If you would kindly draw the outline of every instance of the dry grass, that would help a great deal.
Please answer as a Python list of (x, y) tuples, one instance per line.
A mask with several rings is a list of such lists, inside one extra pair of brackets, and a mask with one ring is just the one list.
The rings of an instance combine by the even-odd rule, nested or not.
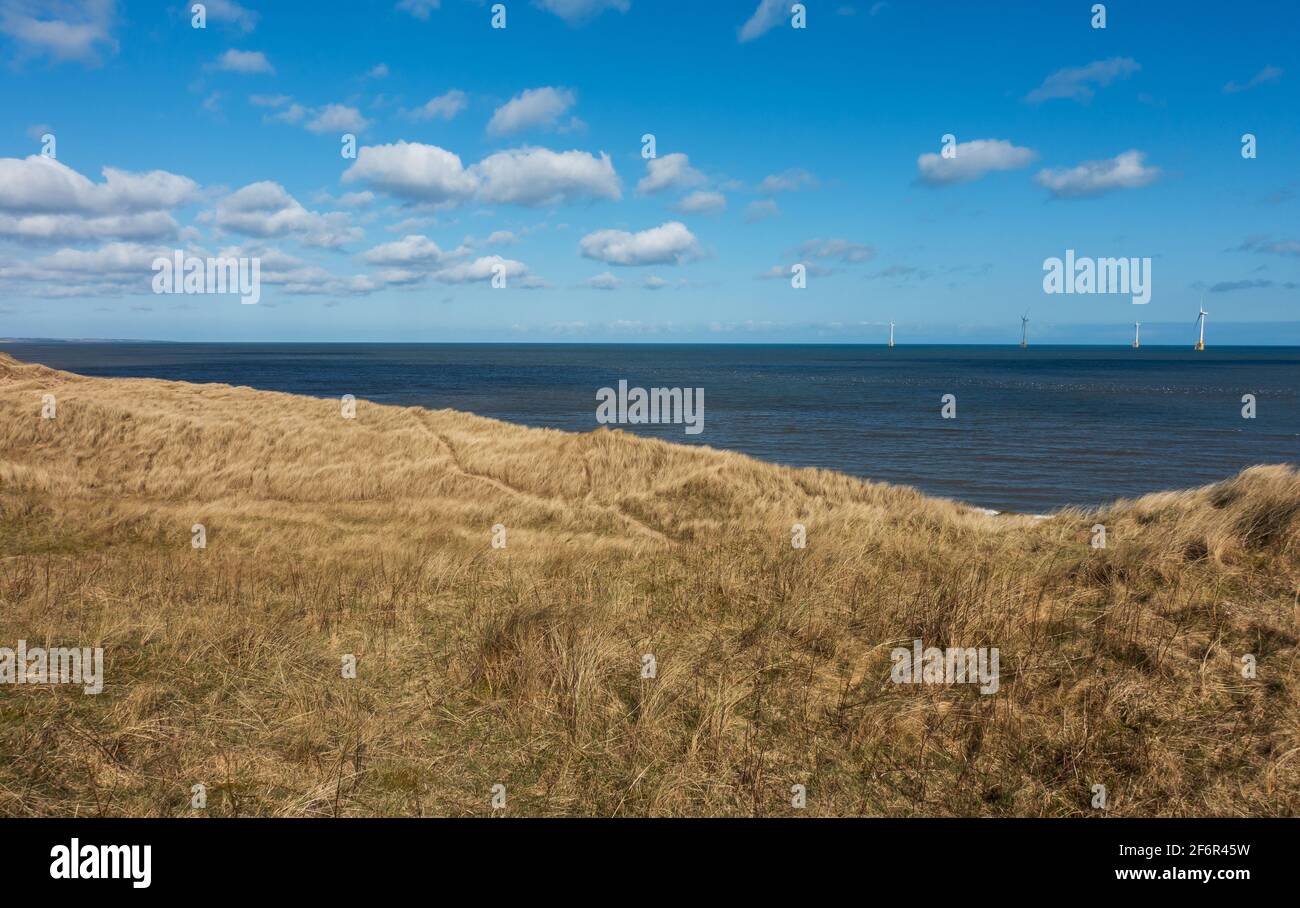
[[(106, 691), (94, 698), (71, 686), (0, 686), (0, 815), (189, 815), (190, 785), (207, 783), (210, 815), (487, 815), (491, 786), (504, 782), (512, 815), (1090, 815), (1091, 785), (1106, 784), (1111, 815), (1295, 815), (1300, 813), (1300, 679), (1297, 674), (1297, 591), (1300, 587), (1300, 475), (1291, 466), (1256, 467), (1216, 486), (1119, 503), (1099, 513), (1066, 512), (1049, 521), (989, 516), (912, 491), (601, 430), (579, 435), (517, 427), (456, 412), (359, 404), (356, 420), (341, 419), (338, 403), (226, 386), (84, 378), (0, 357), (0, 644), (104, 646)], [(928, 645), (999, 646), (1002, 690), (891, 684), (889, 650), (918, 636)], [(57, 395), (58, 419), (40, 420), (41, 393)], [(1107, 525), (1107, 549), (1088, 546), (1092, 523)], [(359, 656), (359, 678), (341, 678), (343, 653)], [(790, 808), (792, 784), (807, 785), (808, 809)], [(192, 523), (207, 525), (207, 549), (190, 547)], [(789, 545), (794, 522), (808, 526), (807, 549)], [(490, 526), (507, 526), (508, 548), (490, 547)], [(1257, 656), (1258, 678), (1242, 678), (1240, 656)], [(655, 655), (657, 678), (639, 677), (643, 653)]]

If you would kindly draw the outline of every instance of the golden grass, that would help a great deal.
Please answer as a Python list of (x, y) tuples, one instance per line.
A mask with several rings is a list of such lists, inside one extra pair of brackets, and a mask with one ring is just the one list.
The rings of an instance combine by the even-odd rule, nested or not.
[[(1107, 785), (1110, 815), (1295, 815), (1300, 812), (1300, 681), (1297, 677), (1297, 592), (1300, 588), (1300, 476), (1292, 466), (1258, 466), (1218, 485), (1039, 520), (987, 515), (907, 489), (602, 430), (581, 434), (523, 428), (461, 413), (358, 403), (356, 420), (341, 419), (338, 402), (226, 386), (77, 377), (0, 356), (0, 644), (104, 646), (106, 689), (96, 698), (73, 686), (0, 686), (0, 815), (188, 815), (192, 784), (209, 786), (208, 815), (489, 815), (492, 785), (507, 785), (507, 815), (1091, 815), (1092, 785)], [(890, 650), (920, 636), (927, 646), (999, 646), (1002, 689), (890, 683)], [(57, 419), (39, 419), (42, 393), (57, 395)], [(808, 527), (807, 549), (790, 547), (791, 524)], [(1107, 525), (1107, 549), (1088, 545), (1095, 522)], [(191, 548), (190, 526), (207, 526), (207, 549)], [(807, 786), (807, 809), (791, 808), (791, 785)], [(340, 677), (345, 653), (358, 656), (358, 678)], [(490, 527), (507, 526), (507, 548), (490, 547)], [(654, 654), (658, 677), (641, 679), (642, 654)], [(1242, 678), (1241, 655), (1257, 657), (1258, 677)]]

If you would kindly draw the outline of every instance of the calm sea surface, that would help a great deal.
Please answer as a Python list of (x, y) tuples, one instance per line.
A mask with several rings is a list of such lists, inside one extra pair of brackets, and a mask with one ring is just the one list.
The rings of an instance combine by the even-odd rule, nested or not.
[[(675, 441), (731, 449), (782, 464), (831, 468), (993, 508), (1039, 513), (1070, 504), (1089, 505), (1157, 490), (1183, 488), (1216, 481), (1252, 464), (1300, 461), (1300, 348), (1219, 348), (1200, 353), (1178, 348), (923, 346), (572, 345), (0, 343), (0, 349), (26, 360), (88, 375), (226, 383), (324, 397), (354, 396), (385, 403), (465, 410), (511, 422), (576, 431), (595, 429), (596, 390), (625, 378), (631, 386), (704, 388), (704, 433), (686, 436), (681, 425), (625, 426), (627, 430)], [(957, 418), (940, 418), (941, 396), (956, 395)], [(1257, 397), (1257, 419), (1242, 419), (1242, 395)]]

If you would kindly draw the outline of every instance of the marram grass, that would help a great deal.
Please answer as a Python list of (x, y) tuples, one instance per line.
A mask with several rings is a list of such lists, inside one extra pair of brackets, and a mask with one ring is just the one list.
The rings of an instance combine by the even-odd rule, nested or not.
[[(1048, 520), (988, 515), (907, 489), (603, 430), (582, 434), (523, 428), (461, 413), (358, 403), (356, 419), (342, 419), (339, 402), (225, 386), (74, 376), (0, 356), (0, 644), (104, 647), (104, 693), (90, 697), (75, 685), (0, 685), (0, 815), (546, 816), (1300, 815), (1300, 674), (1296, 598), (1300, 585), (1300, 476), (1292, 466), (1258, 466), (1210, 487), (1119, 502), (1098, 512), (1065, 511)], [(890, 651), (919, 637), (928, 646), (999, 647), (1001, 684), (991, 697), (971, 685), (892, 684)], [(194, 784), (207, 785), (207, 809), (190, 808)], [(55, 395), (57, 418), (40, 419), (43, 394)], [(807, 527), (807, 548), (790, 546), (794, 523)], [(1089, 545), (1095, 523), (1106, 525), (1106, 549)], [(506, 786), (506, 809), (491, 807), (493, 785)], [(357, 678), (342, 678), (343, 655), (356, 656)], [(206, 549), (191, 547), (193, 524), (205, 526)], [(1097, 784), (1107, 786), (1106, 811), (1091, 806)], [(806, 808), (792, 807), (793, 785), (806, 786)], [(496, 524), (506, 527), (506, 548), (490, 545)], [(1243, 677), (1242, 656), (1255, 657), (1256, 677)], [(655, 678), (642, 678), (643, 656), (654, 656)]]

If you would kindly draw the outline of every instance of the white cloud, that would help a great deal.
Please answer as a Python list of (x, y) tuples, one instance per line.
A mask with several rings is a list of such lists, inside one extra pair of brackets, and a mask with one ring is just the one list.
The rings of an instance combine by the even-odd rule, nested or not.
[(367, 129), (370, 124), (356, 108), (337, 104), (329, 104), (313, 112), (312, 119), (304, 124), (306, 129), (315, 133), (345, 132), (358, 133)]
[(386, 63), (380, 63), (371, 68), (366, 74), (368, 78), (378, 79), (387, 78), (390, 74), (390, 69)]
[(647, 275), (644, 280), (643, 285), (645, 289), (654, 290), (661, 289), (669, 285), (669, 281), (654, 275)]
[(275, 114), (270, 115), (269, 120), (293, 124), (299, 124), (306, 118), (309, 113), (308, 109), (302, 105), (296, 103), (292, 103)]
[(618, 200), (621, 196), (620, 183), (608, 155), (601, 151), (599, 158), (582, 151), (555, 152), (544, 148), (525, 148), (495, 153), (474, 166), (473, 173), (481, 182), (479, 198), (490, 203), (510, 203), (532, 207), (556, 205), (586, 199)]
[(89, 216), (64, 214), (56, 215), (45, 214), (17, 216), (0, 213), (0, 235), (17, 239), (45, 242), (117, 239), (122, 240), (156, 240), (176, 235), (179, 225), (169, 213), (157, 211), (125, 215)]
[(969, 182), (975, 180), (992, 171), (1004, 171), (1022, 168), (1034, 162), (1038, 156), (1034, 150), (1026, 147), (1019, 147), (1006, 140), (992, 139), (979, 139), (954, 145), (955, 155), (949, 159), (932, 152), (919, 155), (917, 162), (920, 181), (935, 186)]
[(428, 20), (432, 11), (440, 9), (440, 0), (399, 0), (396, 6), (398, 10), (406, 12), (420, 20)]
[(458, 202), (472, 195), (478, 187), (478, 178), (464, 168), (458, 156), (437, 146), (401, 141), (394, 144), (361, 147), (356, 160), (342, 176), (344, 183), (364, 182), (388, 194), (408, 200), (436, 203)]
[(344, 207), (353, 208), (358, 208), (368, 206), (374, 201), (375, 197), (374, 193), (369, 191), (344, 193), (337, 199), (338, 203)]
[(274, 70), (264, 53), (259, 51), (244, 51), (229, 49), (218, 58), (213, 65), (218, 70), (244, 74), (273, 73)]
[[(257, 256), (260, 260), (262, 283), (279, 286), (285, 293), (296, 295), (364, 296), (392, 284), (411, 283), (412, 277), (400, 269), (392, 269), (373, 274), (338, 275), (273, 247), (268, 248), (256, 244), (226, 247), (220, 250), (219, 255), (228, 258)], [(421, 279), (423, 274), (415, 274), (414, 279)]]
[(532, 207), (569, 203), (587, 199), (620, 199), (620, 184), (608, 155), (602, 152), (599, 157), (580, 151), (555, 152), (544, 148), (524, 148), (498, 152), (467, 169), (457, 155), (436, 146), (402, 141), (394, 144), (362, 147), (354, 164), (342, 176), (345, 183), (362, 182), (403, 200), (452, 205), (476, 197), (482, 202), (515, 204)]
[(447, 256), (436, 243), (422, 235), (408, 235), (399, 240), (377, 246), (363, 253), (361, 257), (366, 263), (380, 265), (434, 265), (442, 262)]
[(193, 200), (199, 187), (193, 180), (164, 171), (130, 172), (108, 167), (102, 169), (104, 183), (95, 183), (57, 160), (38, 155), (25, 158), (0, 158), (0, 211), (18, 212), (119, 214), (123, 212), (157, 210), (173, 208)]
[(680, 212), (688, 214), (695, 213), (716, 213), (726, 209), (726, 198), (722, 193), (711, 191), (695, 191), (679, 201), (675, 207)]
[(534, 0), (535, 5), (558, 16), (571, 24), (589, 19), (607, 10), (613, 10), (626, 13), (631, 5), (630, 0)]
[(646, 160), (647, 174), (638, 184), (638, 192), (645, 194), (652, 194), (673, 188), (687, 188), (702, 184), (706, 179), (702, 173), (690, 166), (688, 156), (681, 153), (675, 153)]
[(742, 43), (754, 40), (769, 31), (783, 21), (791, 5), (785, 0), (761, 0), (754, 12), (741, 28), (739, 32), (739, 41)]
[(98, 184), (54, 159), (34, 155), (24, 159), (0, 157), (0, 235), (35, 241), (72, 241), (98, 239), (158, 239), (174, 235), (179, 225), (167, 211), (196, 200), (199, 186), (190, 179), (163, 171), (133, 173), (106, 167), (102, 171), (104, 182)]
[(116, 53), (118, 45), (110, 34), (115, 18), (115, 0), (47, 0), (37, 3), (26, 0), (0, 0), (0, 33), (6, 34), (19, 44), (27, 55), (47, 55), (57, 61), (97, 62), (100, 48)]
[(1092, 62), (1083, 67), (1065, 68), (1052, 73), (1040, 86), (1029, 93), (1024, 99), (1032, 104), (1052, 99), (1065, 98), (1085, 102), (1091, 99), (1095, 94), (1092, 86), (1105, 87), (1115, 80), (1126, 78), (1141, 69), (1140, 65), (1130, 58), (1112, 58), (1105, 60)]
[(579, 245), (580, 252), (584, 257), (615, 265), (679, 264), (700, 255), (700, 250), (695, 237), (683, 223), (670, 222), (657, 227), (634, 233), (617, 230), (596, 231), (582, 238)]
[(611, 272), (604, 272), (588, 279), (584, 282), (584, 286), (592, 289), (607, 290), (615, 290), (621, 282)]
[(818, 181), (811, 173), (801, 168), (791, 168), (778, 174), (770, 175), (764, 178), (759, 187), (759, 192), (766, 194), (772, 194), (780, 192), (793, 192), (805, 188), (811, 188), (818, 185)]
[(535, 127), (554, 127), (558, 119), (566, 113), (576, 101), (576, 97), (572, 91), (547, 86), (539, 88), (526, 90), (495, 110), (487, 128), (490, 135), (504, 135)]
[(307, 245), (334, 248), (362, 237), (361, 229), (348, 226), (348, 215), (338, 212), (326, 214), (310, 211), (303, 206), (279, 184), (271, 181), (260, 181), (246, 186), (220, 200), (217, 205), (216, 224), (223, 229), (255, 237), (296, 236)]
[(1093, 196), (1119, 189), (1129, 189), (1147, 186), (1159, 178), (1162, 172), (1159, 168), (1144, 166), (1145, 153), (1135, 150), (1128, 150), (1111, 159), (1086, 161), (1072, 168), (1056, 169), (1043, 169), (1035, 176), (1035, 182), (1049, 190), (1054, 197), (1063, 199)]
[(418, 120), (438, 119), (449, 120), (464, 110), (467, 105), (467, 97), (465, 92), (453, 89), (439, 96), (433, 98), (417, 109), (411, 111), (410, 116)]
[(486, 245), (513, 245), (518, 239), (513, 232), (505, 230), (500, 230), (492, 232), (487, 238)]
[[(204, 0), (208, 21), (230, 25), (245, 33), (252, 32), (256, 27), (259, 17), (258, 13), (249, 10), (232, 0)], [(191, 11), (192, 3), (185, 3), (183, 10), (183, 15), (188, 18), (192, 15)]]
[(437, 271), (431, 276), (440, 282), (455, 284), (489, 280), (497, 273), (497, 268), (502, 269), (507, 279), (525, 275), (529, 269), (523, 263), (494, 255), (479, 258), (472, 262), (457, 265)]

